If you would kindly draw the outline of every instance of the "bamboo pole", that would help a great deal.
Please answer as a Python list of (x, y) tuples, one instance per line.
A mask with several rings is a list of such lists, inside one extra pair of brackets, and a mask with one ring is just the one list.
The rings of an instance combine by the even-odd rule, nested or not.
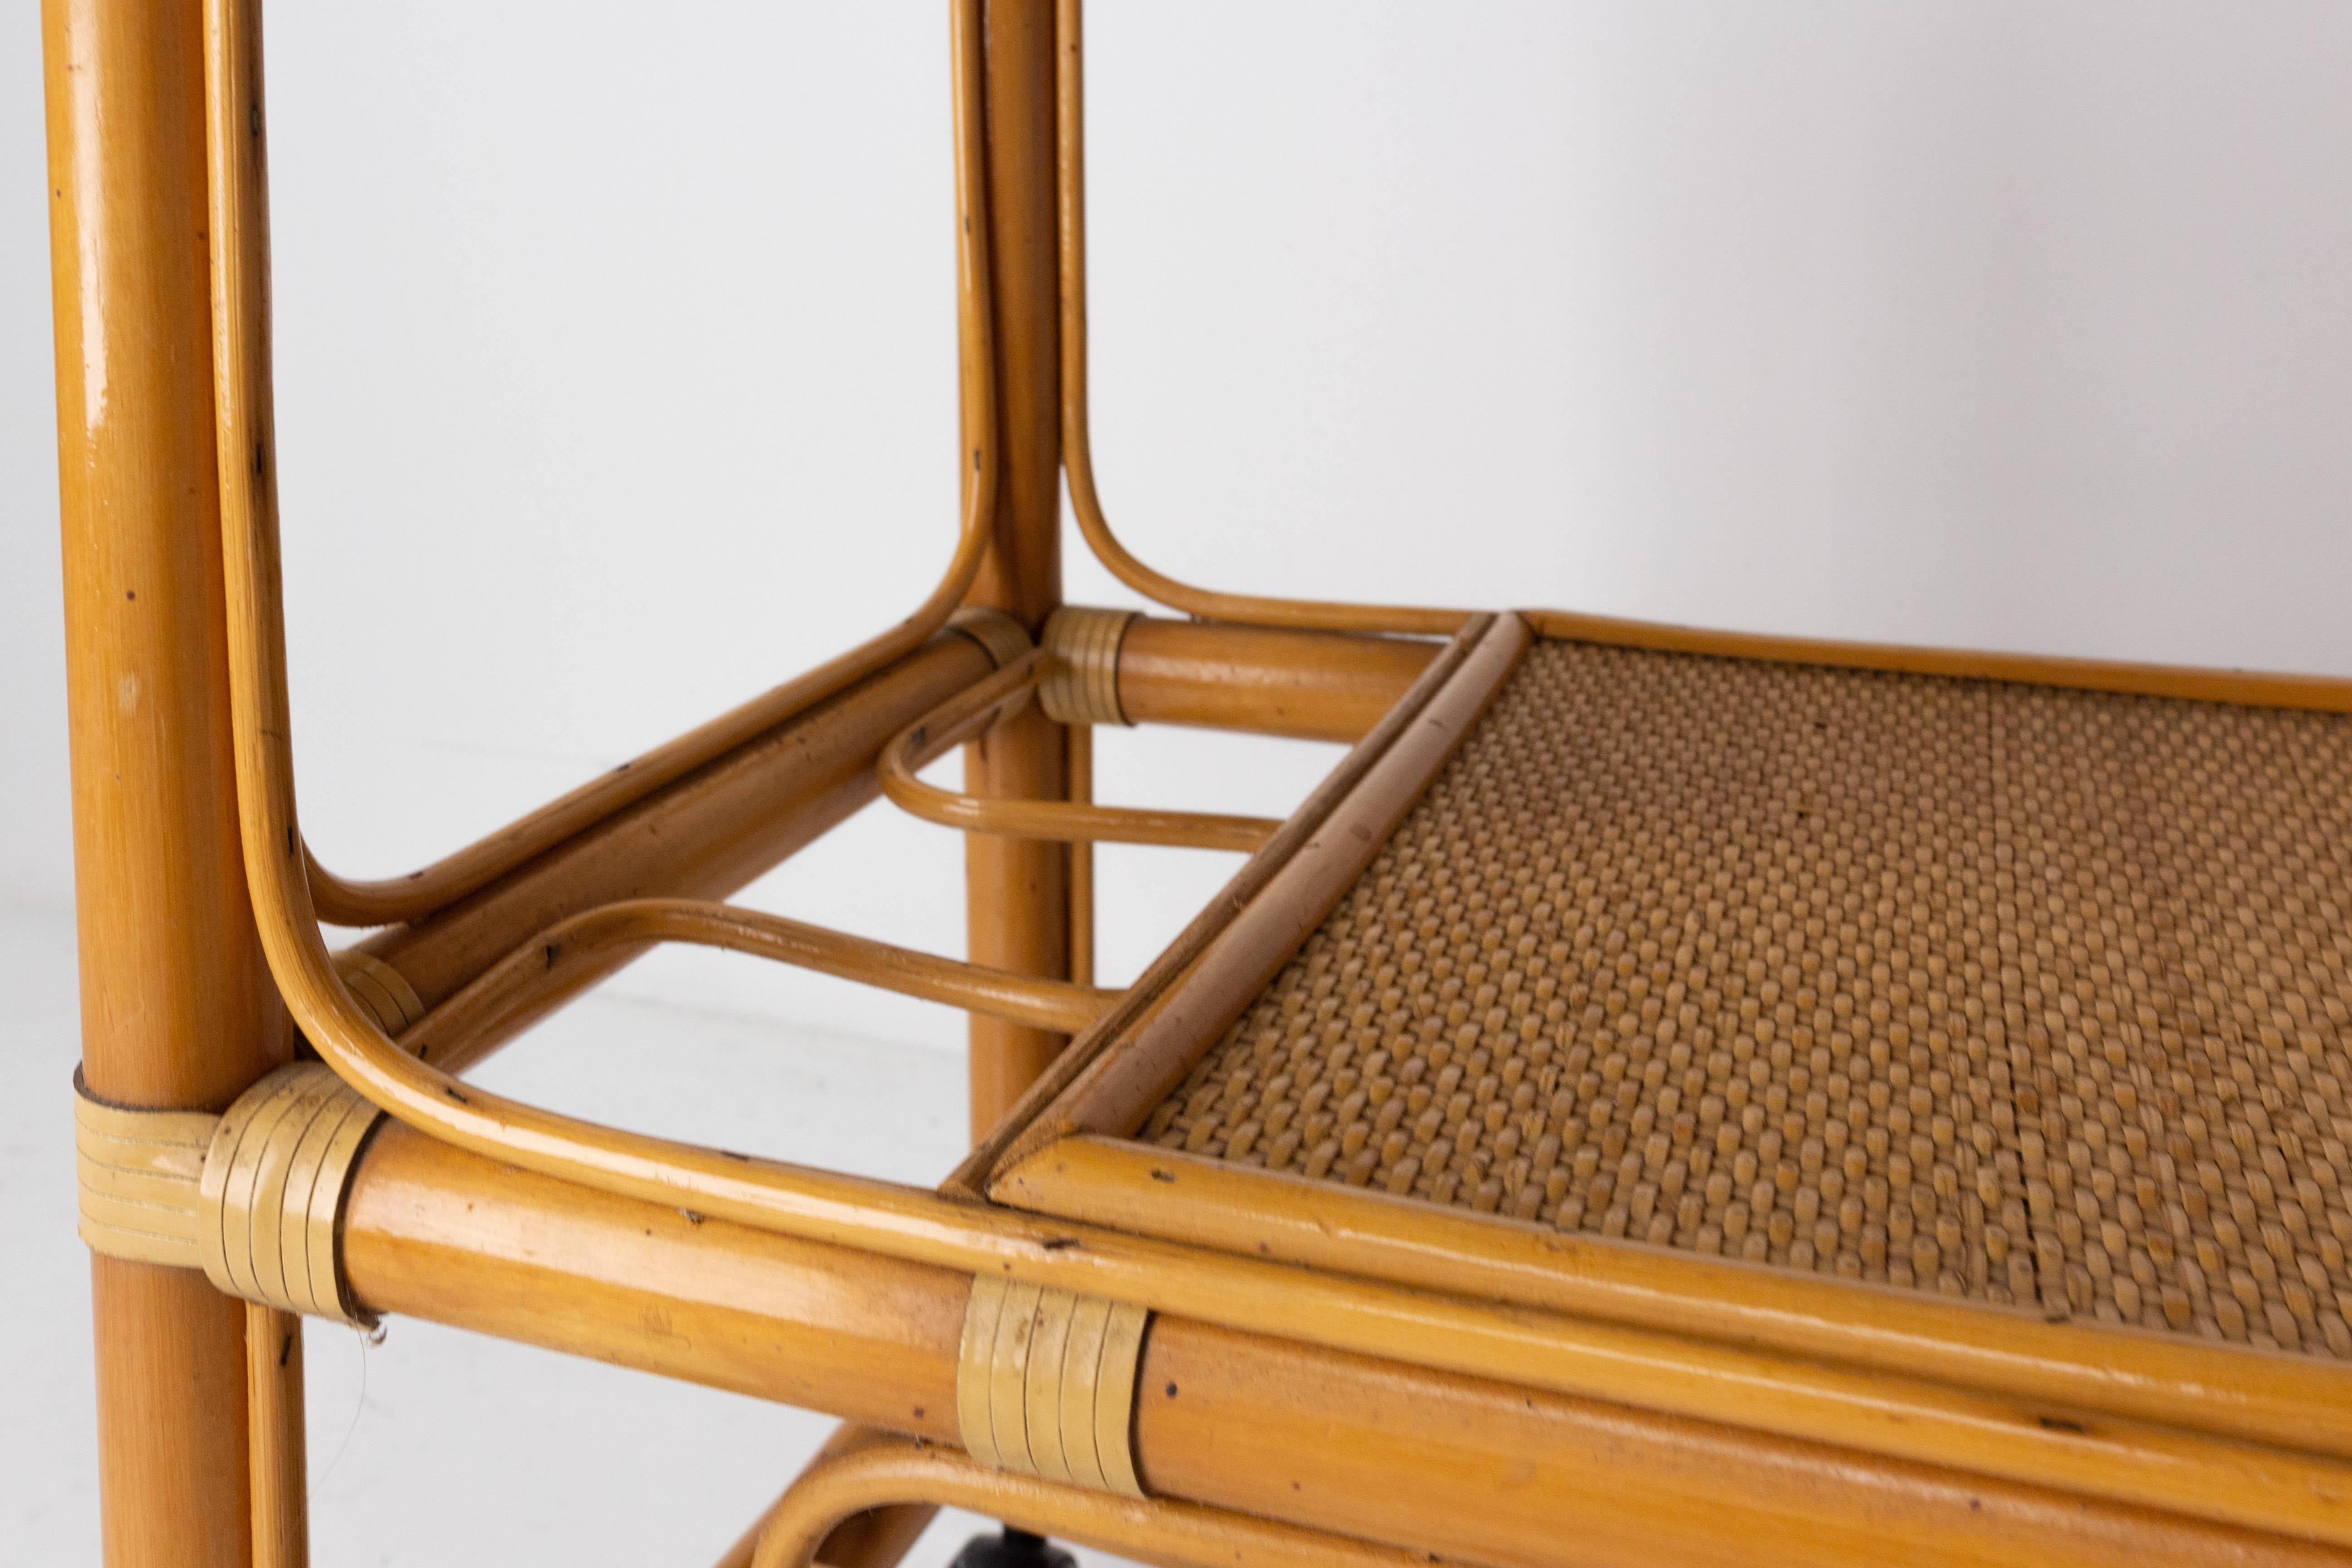
[[(2105, 1499), (1643, 1410), (1626, 1403), (1452, 1373), (1163, 1313), (1152, 1321), (1140, 1373), (1133, 1441), (1149, 1491), (1505, 1568), (1661, 1562), (1971, 1564), (2313, 1563), (2340, 1560), (2340, 1550)], [(814, 1409), (935, 1443), (961, 1445), (953, 1396), (970, 1273), (760, 1232), (667, 1204), (596, 1192), (460, 1151), (387, 1122), (359, 1162), (343, 1223), (343, 1265), (354, 1295), (372, 1310), (402, 1313)]]
[[(211, 405), (201, 13), (193, 0), (49, 0), (43, 5), (63, 554), (84, 1081), (96, 1097), (142, 1108), (217, 1109), (289, 1054), (290, 1037), (261, 958), (237, 845)], [(98, 1257), (92, 1259), (100, 1503), (107, 1563), (240, 1565), (249, 1561), (252, 1539), (247, 1458), (244, 1309), (194, 1273)], [(299, 1400), (299, 1368), (282, 1380)]]
[[(835, 1553), (860, 1544), (869, 1520), (898, 1531), (914, 1517), (928, 1520), (935, 1504), (953, 1504), (999, 1514), (1014, 1527), (1058, 1536), (1171, 1568), (1224, 1568), (1238, 1563), (1259, 1568), (1425, 1568), (1427, 1554), (1370, 1544), (1197, 1505), (1133, 1499), (985, 1468), (963, 1456), (858, 1428), (844, 1428), (763, 1519), (750, 1568), (843, 1568)], [(907, 1499), (922, 1499), (925, 1507), (891, 1506)]]
[(248, 1455), (252, 1479), (253, 1568), (308, 1568), (307, 1473), (302, 1401), (303, 1338), (299, 1316), (254, 1302), (245, 1307), (247, 1396), (249, 1408)]
[(970, 1274), (751, 1229), (679, 1205), (614, 1196), (509, 1168), (386, 1121), (361, 1157), (344, 1212), (341, 1259), (352, 1291), (371, 1310), (421, 1318), (944, 1441), (958, 1440), (953, 1390)]
[[(939, 1270), (993, 1273), (1433, 1372), (1497, 1380), (1507, 1399), (1559, 1398), (1675, 1408), (1681, 1415), (2041, 1486), (2352, 1543), (2343, 1467), (2313, 1456), (2124, 1421), (2084, 1422), (2074, 1413), (1918, 1379), (1901, 1378), (1314, 1271), (1047, 1221), (884, 1184), (595, 1126), (459, 1083), (401, 1050), (352, 995), (320, 939), (302, 868), (293, 784), (276, 531), (263, 463), (220, 468), (238, 805), (248, 879), (270, 967), (311, 1045), (346, 1081), (404, 1122), (478, 1156), (510, 1189), (531, 1178), (591, 1187), (593, 1201), (631, 1200), (757, 1228)], [(266, 380), (255, 377), (251, 341), (226, 327), (215, 335), (220, 447), (233, 458), (255, 448), (247, 434), (266, 427)], [(215, 313), (233, 326), (257, 296), (237, 226), (251, 214), (236, 184), (215, 183)], [(663, 1337), (677, 1365), (698, 1369), (718, 1347), (670, 1342), (661, 1316), (635, 1305), (640, 1332)], [(527, 1228), (522, 1239), (548, 1260), (572, 1256), (584, 1240)], [(959, 72), (969, 81), (976, 44), (969, 4), (958, 5)], [(825, 1377), (846, 1358), (837, 1337), (799, 1348)], [(520, 1293), (509, 1280), (504, 1299), (477, 1303), (491, 1317), (511, 1312)], [(578, 1290), (536, 1314), (558, 1317), (580, 1306)], [(576, 1255), (595, 1268), (603, 1255), (592, 1246)], [(763, 1365), (773, 1336), (751, 1348)], [(216, 114), (219, 141), (235, 133)]]
[[(937, 1506), (894, 1498), (877, 1507), (827, 1516), (824, 1533), (811, 1556), (819, 1568), (895, 1568), (937, 1513)], [(802, 1484), (815, 1476), (819, 1490), (835, 1463), (883, 1444), (907, 1441), (872, 1427), (847, 1422), (837, 1427), (793, 1483), (779, 1495), (715, 1564), (713, 1568), (750, 1568), (772, 1523), (782, 1515), (804, 1514), (811, 1500)]]
[(1131, 722), (1173, 724), (1342, 742), (1359, 741), (1399, 700), (1443, 646), (1433, 641), (1138, 617), (1129, 623), (1118, 650), (1116, 678), (1120, 708)]
[[(1051, 0), (986, 0), (982, 11), (984, 66), (979, 87), (988, 189), (987, 235), (997, 361), (995, 395), (1003, 443), (992, 539), (970, 602), (1006, 610), (1034, 637), (1060, 600), (1057, 285), (1055, 274), (1054, 20)], [(978, 964), (1054, 979), (1068, 979), (1070, 957), (1070, 855), (1065, 844), (971, 834), (966, 839), (968, 957)], [(967, 748), (964, 787), (975, 796), (1059, 801), (1069, 796), (1068, 762), (1063, 730), (1033, 706)], [(985, 1132), (1067, 1044), (1067, 1035), (975, 1016), (971, 1026), (971, 1119), (974, 1138)]]

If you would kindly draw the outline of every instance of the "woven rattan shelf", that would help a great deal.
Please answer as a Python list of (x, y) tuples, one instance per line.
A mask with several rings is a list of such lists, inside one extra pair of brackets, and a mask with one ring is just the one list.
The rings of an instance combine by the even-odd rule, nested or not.
[(1306, 947), (1150, 1118), (1141, 1136), (1171, 1148), (1616, 1237), (2093, 1319), (2347, 1357), (2347, 1168), (2352, 865), (2344, 833), (2352, 774), (2352, 720), (2344, 716), (1544, 641), (1531, 653), (1476, 732)]
[[(300, 826), (279, 527), (260, 14), (253, 1), (53, 0), (46, 8), (83, 1026), (76, 1142), (96, 1342), (107, 1559), (304, 1568), (308, 1552), (301, 1313), (369, 1324), (418, 1318), (828, 1413), (844, 1424), (720, 1568), (893, 1568), (942, 1504), (1178, 1567), (1746, 1567), (2102, 1568), (2340, 1562), (2352, 1547), (2351, 1118), (2352, 681), (1813, 642), (1539, 614), (1268, 599), (1177, 583), (1128, 552), (1105, 517), (1088, 443), (1082, 31), (1078, 0), (950, 0), (951, 68), (961, 498), (945, 570), (904, 621), (404, 877), (354, 882), (320, 865)], [(472, 1069), (551, 1010), (664, 942), (748, 953), (968, 1010), (973, 1152), (936, 1191), (587, 1121), (499, 1094)], [(959, 960), (722, 901), (880, 795), (963, 837), (967, 943)], [(1092, 726), (1171, 723), (1348, 743), (1348, 755), (1283, 822), (1095, 803)], [(1095, 840), (1238, 851), (1244, 862), (1131, 985), (1095, 984)], [(1063, 603), (1063, 496), (1084, 539), (1119, 582), (1190, 619)], [(961, 789), (919, 776), (961, 744)], [(1035, 1559), (1014, 1535), (964, 1561)], [(324, 926), (373, 928), (338, 954)]]

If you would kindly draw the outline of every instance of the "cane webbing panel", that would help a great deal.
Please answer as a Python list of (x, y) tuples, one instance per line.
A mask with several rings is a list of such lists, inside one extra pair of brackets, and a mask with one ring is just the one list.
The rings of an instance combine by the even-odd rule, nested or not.
[(2104, 1321), (2352, 1358), (2347, 1026), (2352, 952), (2352, 721), (2340, 716), (1547, 642), (1532, 649), (1473, 737), (1303, 950), (1149, 1121), (1140, 1136), (1200, 1153), (1602, 1235)]

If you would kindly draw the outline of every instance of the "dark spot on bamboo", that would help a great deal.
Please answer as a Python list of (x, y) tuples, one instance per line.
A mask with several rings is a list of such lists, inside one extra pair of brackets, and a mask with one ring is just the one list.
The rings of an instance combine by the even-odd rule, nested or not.
[(2037, 1418), (2040, 1426), (2046, 1429), (2081, 1435), (2087, 1433), (2087, 1427), (2081, 1423), (2071, 1419), (2050, 1415), (2042, 1415)]
[(551, 969), (555, 965), (561, 954), (562, 948), (560, 943), (551, 942), (544, 945), (543, 951), (545, 968)]
[(1172, 1398), (1178, 1394), (1178, 1384), (1172, 1380), (1166, 1384), (1164, 1391), (1166, 1396)]
[(1077, 1248), (1082, 1245), (1076, 1237), (1056, 1237), (1046, 1239), (1043, 1244), (1044, 1249), (1050, 1252), (1055, 1252)]
[(294, 1342), (294, 1334), (289, 1332), (282, 1337), (281, 1347), (278, 1362), (278, 1367), (283, 1368), (289, 1364)]
[(1151, 1179), (1156, 1182), (1173, 1184), (1178, 1179), (1173, 1173), (1154, 1167), (1150, 1173)]
[(461, 1104), (470, 1105), (470, 1100), (456, 1085), (445, 1085), (444, 1091), (448, 1097)]
[(690, 1225), (698, 1226), (704, 1223), (706, 1216), (698, 1212), (689, 1209), (680, 1209), (680, 1213)]
[(720, 1149), (717, 1152), (722, 1158), (741, 1163), (751, 1163), (752, 1156), (730, 1150)]

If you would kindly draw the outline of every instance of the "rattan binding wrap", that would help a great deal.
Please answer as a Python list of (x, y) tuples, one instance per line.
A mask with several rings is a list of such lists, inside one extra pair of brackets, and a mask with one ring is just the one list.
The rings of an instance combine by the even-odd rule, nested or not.
[(2352, 1357), (2347, 1026), (2352, 1002), (2352, 721), (2335, 715), (1547, 642), (1534, 649), (1467, 745), (1301, 952), (1148, 1121), (1143, 1137), (1209, 1155), (1587, 1232), (2105, 1321)]
[(284, 1310), (351, 1322), (363, 1321), (342, 1285), (337, 1254), (337, 1226), (352, 1168), (382, 1112), (319, 1062), (284, 1067), (254, 1085), (219, 1119), (204, 1162), (201, 1186), (203, 1222), (197, 1237), (203, 1268), (216, 1287), (228, 1293)]
[(1049, 656), (1038, 698), (1047, 716), (1065, 724), (1129, 724), (1118, 700), (1117, 675), (1119, 648), (1135, 612), (1063, 605), (1047, 621), (1041, 644)]
[(982, 1464), (1135, 1498), (1144, 1497), (1134, 1466), (1131, 1439), (1134, 1392), (1148, 1312), (1144, 1309), (1050, 1288), (980, 1276), (968, 1302), (957, 1384), (959, 1423), (968, 1453)]
[(386, 1034), (395, 1037), (422, 1019), (426, 1009), (412, 986), (396, 969), (356, 947), (333, 953), (335, 967), (353, 998), (371, 1013)]
[(193, 1268), (201, 1266), (198, 1237), (202, 1222), (199, 1187), (205, 1152), (219, 1118), (210, 1113), (141, 1110), (112, 1105), (91, 1098), (78, 1068), (74, 1076), (79, 1235), (95, 1252), (127, 1260)]
[(980, 644), (998, 669), (1003, 669), (1030, 653), (1034, 646), (1022, 626), (1004, 611), (986, 606), (965, 606), (949, 616), (948, 627)]

